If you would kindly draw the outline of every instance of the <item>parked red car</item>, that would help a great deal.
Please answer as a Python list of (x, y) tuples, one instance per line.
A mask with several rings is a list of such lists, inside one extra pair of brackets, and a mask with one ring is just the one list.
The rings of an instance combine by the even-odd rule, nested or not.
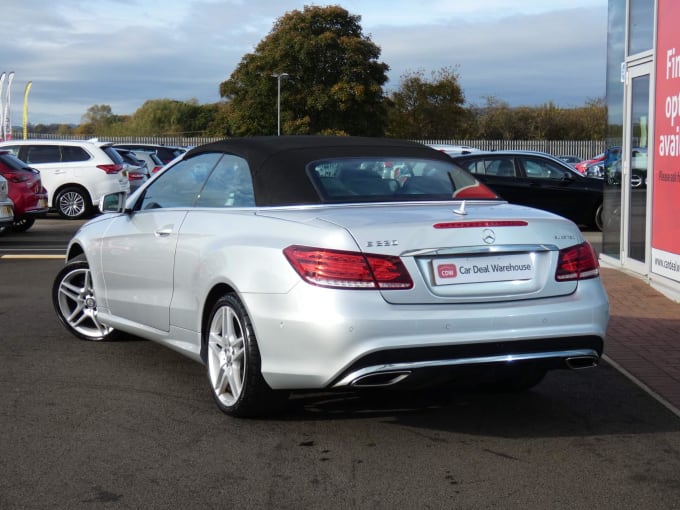
[(604, 161), (605, 157), (605, 153), (602, 153), (597, 155), (590, 159), (581, 161), (575, 164), (574, 166), (580, 173), (585, 174), (588, 166)]
[(46, 214), (48, 210), (47, 192), (42, 185), (40, 172), (28, 166), (8, 151), (0, 151), (0, 173), (8, 182), (9, 197), (14, 203), (14, 222), (10, 228), (16, 232), (23, 232), (27, 230), (34, 224), (36, 217)]

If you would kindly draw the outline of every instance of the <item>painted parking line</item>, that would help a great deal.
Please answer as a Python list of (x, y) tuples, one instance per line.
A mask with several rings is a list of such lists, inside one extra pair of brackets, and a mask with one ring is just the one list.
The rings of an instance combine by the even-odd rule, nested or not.
[(653, 398), (671, 412), (680, 418), (680, 410), (658, 393), (612, 359), (603, 353), (602, 358), (641, 389)]
[(0, 255), (0, 259), (64, 259), (66, 255), (62, 254), (3, 254), (5, 255)]

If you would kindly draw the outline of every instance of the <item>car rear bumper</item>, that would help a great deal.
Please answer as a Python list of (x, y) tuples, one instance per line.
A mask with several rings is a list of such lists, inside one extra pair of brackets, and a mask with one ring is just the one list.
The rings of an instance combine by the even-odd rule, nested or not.
[(546, 299), (470, 305), (390, 305), (372, 291), (336, 291), (301, 284), (288, 295), (247, 294), (242, 296), (251, 316), (261, 353), (263, 376), (271, 387), (283, 389), (322, 388), (357, 385), (357, 381), (371, 374), (382, 374), (396, 370), (417, 370), (447, 367), (478, 366), (493, 363), (519, 361), (540, 363), (548, 368), (566, 367), (567, 358), (582, 359), (584, 365), (596, 364), (600, 356), (609, 316), (608, 299), (599, 279), (580, 281), (574, 294)]
[(425, 373), (436, 374), (440, 377), (444, 371), (448, 371), (453, 379), (464, 368), (469, 375), (471, 368), (478, 368), (482, 371), (492, 366), (509, 365), (530, 365), (548, 370), (562, 368), (579, 369), (597, 366), (603, 350), (603, 339), (594, 335), (584, 337), (535, 339), (528, 341), (497, 342), (451, 346), (436, 348), (416, 348), (378, 351), (367, 355), (356, 361), (349, 367), (332, 383), (332, 387), (369, 387), (388, 386), (401, 383), (409, 379), (422, 379)]
[(47, 206), (43, 208), (39, 208), (26, 210), (19, 216), (22, 217), (40, 217), (46, 215), (49, 211), (50, 210)]

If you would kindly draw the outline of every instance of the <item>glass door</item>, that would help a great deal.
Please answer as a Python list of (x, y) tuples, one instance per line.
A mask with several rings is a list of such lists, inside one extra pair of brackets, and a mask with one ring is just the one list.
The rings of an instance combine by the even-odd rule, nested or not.
[(626, 80), (625, 93), (626, 106), (624, 124), (624, 135), (620, 174), (622, 195), (622, 237), (623, 265), (628, 266), (633, 270), (646, 275), (648, 271), (649, 232), (648, 195), (648, 172), (651, 172), (650, 164), (652, 159), (653, 142), (650, 131), (652, 125), (651, 112), (651, 75), (652, 63), (649, 62), (629, 67)]

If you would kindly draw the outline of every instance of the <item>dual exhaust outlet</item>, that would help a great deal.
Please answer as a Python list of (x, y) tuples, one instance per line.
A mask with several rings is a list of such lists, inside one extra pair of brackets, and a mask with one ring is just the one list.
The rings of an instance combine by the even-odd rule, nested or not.
[[(355, 378), (350, 382), (349, 386), (366, 388), (375, 387), (385, 387), (395, 385), (403, 381), (407, 378), (416, 370), (405, 369), (403, 370), (393, 370), (368, 373)], [(572, 370), (578, 370), (595, 367), (599, 364), (599, 357), (595, 355), (575, 355), (564, 358), (565, 367)], [(442, 362), (439, 366), (446, 366)], [(452, 365), (458, 365), (461, 363), (455, 363)]]

